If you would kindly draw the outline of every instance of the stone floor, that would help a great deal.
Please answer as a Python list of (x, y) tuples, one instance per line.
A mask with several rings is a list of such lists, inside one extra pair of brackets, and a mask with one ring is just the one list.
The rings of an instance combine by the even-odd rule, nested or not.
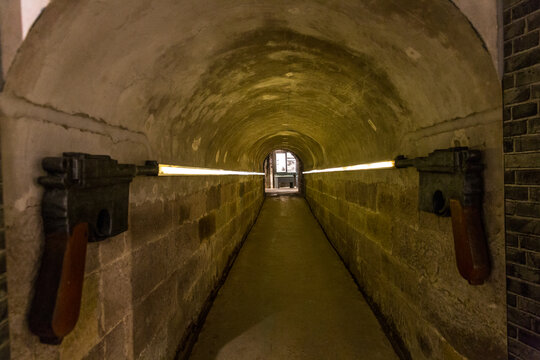
[(349, 274), (329, 243), (302, 197), (280, 196), (267, 198), (260, 214), (210, 312), (192, 353), (191, 359), (345, 359), (388, 360), (398, 359), (376, 319)]

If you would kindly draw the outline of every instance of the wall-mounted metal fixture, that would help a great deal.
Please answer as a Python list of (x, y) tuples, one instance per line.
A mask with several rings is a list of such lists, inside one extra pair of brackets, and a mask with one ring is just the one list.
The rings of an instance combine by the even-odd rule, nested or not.
[(483, 188), (482, 173), (484, 167), (481, 162), (481, 152), (477, 150), (470, 150), (465, 147), (455, 147), (455, 148), (435, 150), (426, 157), (408, 159), (403, 156), (398, 156), (394, 162), (396, 168), (415, 167), (419, 173), (419, 210), (433, 213), (439, 216), (451, 216), (457, 266), (460, 273), (471, 285), (481, 285), (490, 274), (490, 266), (486, 241), (483, 228), (481, 215)]
[(42, 211), (45, 239), (42, 261), (35, 287), (35, 293), (29, 316), (29, 325), (32, 332), (40, 337), (41, 342), (51, 344), (59, 344), (65, 335), (72, 331), (78, 319), (80, 307), (84, 274), (87, 242), (100, 241), (119, 234), (128, 229), (129, 185), (133, 178), (140, 175), (158, 176), (158, 162), (148, 160), (144, 166), (121, 164), (107, 156), (100, 156), (78, 153), (64, 153), (62, 157), (45, 158), (41, 164), (49, 174), (37, 180), (45, 189), (42, 204)]

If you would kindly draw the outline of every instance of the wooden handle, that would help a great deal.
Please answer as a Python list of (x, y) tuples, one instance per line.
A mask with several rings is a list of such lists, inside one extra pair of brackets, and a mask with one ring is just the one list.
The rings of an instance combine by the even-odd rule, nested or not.
[(75, 226), (71, 234), (61, 232), (46, 234), (44, 251), (40, 270), (37, 278), (36, 289), (29, 317), (29, 323), (31, 331), (40, 337), (41, 342), (51, 344), (59, 344), (64, 336), (73, 330), (78, 319), (80, 308), (84, 275), (87, 242), (89, 228), (87, 223), (80, 223)]
[(490, 271), (490, 266), (486, 241), (481, 220), (481, 209), (474, 207), (463, 207), (459, 201), (455, 199), (450, 199), (450, 205), (454, 242), (457, 266), (460, 274), (472, 285), (482, 285), (489, 275)]

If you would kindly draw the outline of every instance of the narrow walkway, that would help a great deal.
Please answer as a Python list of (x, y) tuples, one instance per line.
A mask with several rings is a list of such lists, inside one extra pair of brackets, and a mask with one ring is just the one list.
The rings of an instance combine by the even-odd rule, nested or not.
[(329, 243), (309, 209), (304, 199), (300, 197), (282, 196), (266, 199), (263, 208), (209, 314), (192, 353), (191, 359), (250, 359), (342, 359), (391, 360), (397, 357), (375, 318), (349, 274)]

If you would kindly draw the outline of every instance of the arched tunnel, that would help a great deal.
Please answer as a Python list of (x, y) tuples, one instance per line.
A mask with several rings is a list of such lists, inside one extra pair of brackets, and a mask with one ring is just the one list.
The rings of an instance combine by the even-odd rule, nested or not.
[[(442, 0), (266, 1), (252, 0), (210, 1), (82, 1), (54, 0), (43, 10), (9, 65), (0, 99), (2, 118), (2, 160), (7, 266), (6, 323), (9, 327), (9, 353), (12, 359), (167, 359), (188, 357), (214, 300), (219, 298), (238, 251), (241, 257), (263, 214), (299, 203), (317, 219), (308, 226), (322, 230), (358, 287), (358, 295), (368, 303), (398, 357), (417, 359), (507, 359), (538, 359), (540, 355), (539, 314), (538, 255), (538, 146), (519, 151), (516, 138), (538, 145), (537, 100), (530, 87), (535, 81), (535, 55), (511, 55), (523, 51), (510, 41), (510, 56), (499, 40), (504, 20), (506, 40), (533, 30), (537, 7), (530, 1), (508, 1), (499, 3)], [(44, 190), (36, 178), (46, 175), (41, 159), (71, 153), (107, 155), (121, 163), (142, 165), (147, 159), (170, 165), (261, 173), (266, 155), (279, 148), (296, 154), (306, 171), (394, 160), (398, 154), (413, 158), (451, 147), (466, 147), (482, 152), (483, 196), (480, 210), (491, 271), (482, 285), (470, 285), (457, 270), (451, 217), (441, 217), (418, 209), (422, 191), (419, 170), (394, 168), (303, 174), (301, 197), (266, 198), (262, 175), (134, 177), (129, 188), (127, 232), (87, 245), (80, 313), (74, 329), (57, 345), (43, 344), (27, 325), (45, 244), (41, 207)], [(505, 216), (505, 198), (507, 209), (523, 199), (530, 215), (516, 215), (522, 227), (516, 231)], [(267, 350), (260, 358), (282, 358), (279, 351)], [(520, 76), (530, 95), (518, 94)], [(516, 263), (510, 257), (514, 248), (524, 257)], [(99, 192), (85, 202), (107, 201)], [(508, 176), (513, 176), (515, 186), (502, 187)], [(528, 191), (525, 198), (511, 198), (521, 191)], [(527, 248), (522, 237), (535, 244)], [(520, 245), (507, 244), (519, 237)]]

